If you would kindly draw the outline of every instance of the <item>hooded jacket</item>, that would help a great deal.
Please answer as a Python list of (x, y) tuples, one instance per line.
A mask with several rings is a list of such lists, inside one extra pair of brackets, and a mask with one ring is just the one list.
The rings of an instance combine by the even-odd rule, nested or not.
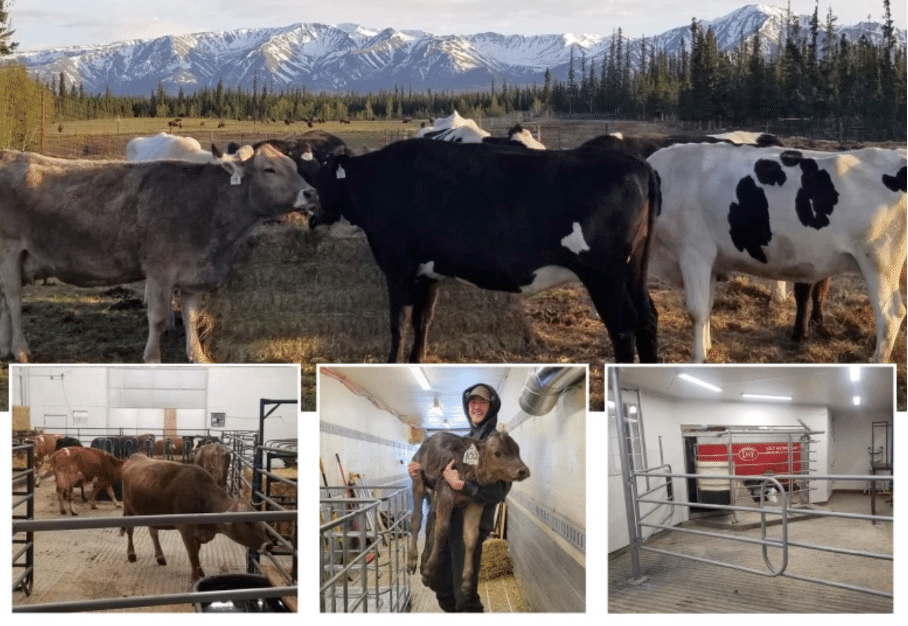
[[(494, 529), (494, 517), (495, 505), (504, 500), (511, 488), (511, 482), (501, 481), (488, 485), (479, 485), (471, 481), (465, 481), (462, 491), (476, 502), (485, 505), (480, 522), (480, 528), (485, 534)], [(493, 387), (484, 383), (479, 383), (464, 390), (462, 397), (464, 413), (469, 418), (469, 400), (472, 392), (477, 386), (481, 385), (489, 391), (491, 396), (489, 410), (480, 425), (474, 425), (470, 420), (471, 428), (469, 437), (483, 440), (496, 430), (501, 401)]]

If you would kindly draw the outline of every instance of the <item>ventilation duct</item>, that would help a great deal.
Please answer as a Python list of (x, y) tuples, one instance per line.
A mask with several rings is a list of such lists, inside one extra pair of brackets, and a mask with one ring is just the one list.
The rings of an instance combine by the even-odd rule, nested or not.
[(585, 376), (587, 368), (579, 367), (538, 367), (528, 375), (524, 390), (519, 399), (519, 404), (522, 410), (528, 414), (536, 416), (541, 416), (550, 412), (557, 402), (561, 394)]

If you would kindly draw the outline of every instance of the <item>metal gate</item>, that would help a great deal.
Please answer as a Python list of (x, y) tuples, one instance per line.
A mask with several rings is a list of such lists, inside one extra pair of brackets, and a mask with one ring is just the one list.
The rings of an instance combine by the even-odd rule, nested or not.
[(410, 578), (406, 571), (409, 548), (409, 529), (411, 490), (397, 486), (359, 487), (328, 487), (322, 486), (320, 502), (320, 612), (402, 612), (411, 610)]
[[(34, 520), (35, 492), (34, 446), (30, 444), (18, 445), (13, 445), (12, 496), (13, 520)], [(31, 595), (34, 579), (34, 534), (31, 530), (13, 534), (13, 555), (12, 562), (13, 572), (21, 570), (21, 575), (13, 577), (13, 591), (22, 591), (27, 595)]]
[[(804, 472), (759, 476), (757, 507), (728, 504), (679, 502), (674, 496), (673, 479), (698, 480), (702, 474), (674, 472), (669, 464), (647, 467), (643, 456), (633, 454), (633, 450), (642, 447), (642, 412), (631, 414), (623, 398), (618, 368), (610, 368), (610, 384), (615, 405), (617, 434), (622, 470), (622, 480), (626, 509), (633, 584), (639, 584), (648, 579), (641, 572), (639, 551), (649, 551), (771, 577), (780, 576), (891, 598), (893, 593), (882, 590), (868, 588), (786, 572), (789, 562), (789, 547), (793, 547), (891, 561), (894, 555), (790, 541), (788, 535), (790, 498), (785, 486), (804, 484), (808, 479)], [(667, 531), (686, 533), (761, 546), (765, 570), (647, 546), (645, 528), (648, 532)], [(703, 508), (729, 512), (756, 511), (760, 515), (760, 538), (741, 537), (645, 521), (647, 516), (664, 507), (672, 511), (678, 506)], [(809, 508), (799, 508), (797, 513), (805, 515), (892, 523), (893, 516), (885, 516), (813, 510)], [(726, 481), (733, 494), (741, 482), (754, 477), (734, 473), (732, 434), (727, 439), (729, 471), (710, 475), (711, 480)], [(882, 477), (869, 475), (825, 475), (809, 473), (809, 481), (848, 481), (874, 483)], [(769, 506), (766, 496), (768, 486), (774, 487), (779, 501), (776, 506)], [(777, 520), (780, 527), (780, 536), (768, 536), (769, 520)], [(774, 561), (770, 554), (769, 547), (780, 551)], [(805, 428), (796, 436), (817, 434)]]

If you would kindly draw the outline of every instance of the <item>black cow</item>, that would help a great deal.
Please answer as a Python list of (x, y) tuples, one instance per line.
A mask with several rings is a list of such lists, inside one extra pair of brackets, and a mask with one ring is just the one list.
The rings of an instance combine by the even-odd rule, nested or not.
[(661, 201), (658, 174), (642, 160), (625, 154), (593, 147), (557, 152), (484, 144), (460, 144), (414, 138), (359, 157), (346, 153), (334, 155), (315, 179), (321, 202), (309, 225), (334, 223), (342, 216), (365, 231), (375, 258), (387, 281), (392, 337), (389, 361), (403, 360), (402, 332), (406, 332), (406, 313), (410, 311), (415, 337), (409, 359), (416, 363), (424, 357), (438, 279), (450, 276), (489, 290), (534, 293), (577, 279), (584, 284), (609, 332), (617, 361), (633, 362), (636, 348), (642, 361), (656, 361), (656, 311), (646, 287), (647, 262), (654, 223)]

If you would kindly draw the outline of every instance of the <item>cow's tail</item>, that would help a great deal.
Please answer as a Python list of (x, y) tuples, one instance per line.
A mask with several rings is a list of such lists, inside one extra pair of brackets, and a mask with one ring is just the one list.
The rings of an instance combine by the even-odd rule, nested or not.
[(648, 291), (648, 277), (650, 257), (655, 235), (656, 221), (661, 212), (662, 204), (661, 181), (658, 173), (653, 167), (649, 166), (648, 188), (647, 197), (646, 232), (643, 242), (642, 258), (637, 279), (639, 283), (635, 286), (638, 294), (638, 303), (643, 309), (638, 311), (638, 325), (636, 335), (637, 351), (640, 362), (657, 362), (658, 340), (657, 336), (658, 322), (658, 313)]

